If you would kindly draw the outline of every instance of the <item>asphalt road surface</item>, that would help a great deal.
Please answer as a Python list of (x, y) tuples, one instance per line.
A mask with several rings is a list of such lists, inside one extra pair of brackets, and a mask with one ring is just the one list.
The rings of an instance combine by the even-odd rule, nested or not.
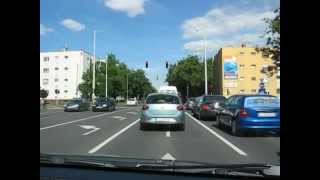
[(214, 121), (200, 121), (190, 115), (186, 114), (186, 127), (185, 131), (175, 131), (169, 128), (149, 131), (141, 131), (139, 128), (139, 116), (140, 106), (135, 107), (117, 107), (116, 111), (110, 112), (65, 112), (61, 109), (51, 109), (40, 112), (40, 152), (45, 153), (60, 153), (90, 155), (106, 155), (141, 158), (186, 160), (216, 163), (257, 163), (280, 164), (280, 138), (272, 135), (251, 135), (243, 137), (236, 137), (231, 135), (228, 130), (221, 130), (214, 126)]

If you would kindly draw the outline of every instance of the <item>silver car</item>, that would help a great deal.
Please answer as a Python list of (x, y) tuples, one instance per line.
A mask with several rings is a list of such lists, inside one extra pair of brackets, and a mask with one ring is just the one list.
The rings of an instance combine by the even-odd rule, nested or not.
[(183, 106), (180, 98), (176, 95), (172, 94), (156, 93), (152, 93), (147, 96), (145, 103), (142, 108), (140, 120), (140, 128), (141, 130), (145, 130), (147, 126), (157, 126), (166, 125), (178, 127), (181, 131), (185, 129), (185, 117), (184, 106)]

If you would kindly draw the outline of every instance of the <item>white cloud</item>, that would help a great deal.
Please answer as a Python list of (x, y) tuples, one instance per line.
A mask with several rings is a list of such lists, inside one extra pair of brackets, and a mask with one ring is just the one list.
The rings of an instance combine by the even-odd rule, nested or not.
[(216, 8), (211, 10), (207, 12), (205, 16), (192, 18), (185, 21), (181, 26), (183, 33), (183, 38), (191, 41), (184, 44), (184, 49), (191, 52), (199, 52), (203, 51), (204, 44), (202, 40), (206, 34), (208, 40), (207, 42), (207, 46), (210, 51), (216, 51), (222, 47), (227, 46), (237, 46), (243, 43), (255, 45), (260, 45), (264, 41), (261, 37), (266, 29), (266, 23), (262, 20), (265, 18), (271, 18), (275, 16), (272, 10), (262, 11), (255, 11), (241, 10), (234, 8), (231, 7), (227, 8)]
[(130, 17), (134, 17), (138, 15), (143, 14), (145, 13), (144, 4), (144, 3), (149, 0), (105, 0), (104, 3), (105, 6), (112, 9), (116, 11), (125, 12)]
[(55, 30), (53, 28), (49, 28), (45, 26), (42, 24), (40, 24), (40, 35), (42, 36), (48, 33), (48, 32), (52, 32)]
[(71, 30), (72, 31), (81, 31), (85, 29), (85, 25), (78, 22), (78, 21), (71, 19), (63, 19), (65, 20), (61, 21), (61, 25), (62, 25), (67, 28)]

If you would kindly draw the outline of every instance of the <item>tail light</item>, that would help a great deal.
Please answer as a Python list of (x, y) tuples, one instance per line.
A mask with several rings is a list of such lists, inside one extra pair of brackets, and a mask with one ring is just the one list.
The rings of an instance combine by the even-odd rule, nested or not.
[(144, 105), (142, 106), (142, 110), (146, 110), (150, 108), (148, 107), (150, 106)]
[(241, 109), (239, 113), (239, 115), (241, 118), (245, 118), (249, 116), (248, 112), (245, 111), (245, 109)]
[(179, 105), (178, 107), (177, 105), (177, 110), (180, 111), (184, 110), (184, 106), (183, 105)]
[(206, 110), (206, 111), (210, 110), (210, 109), (209, 105), (205, 104), (204, 104), (201, 106), (202, 110)]

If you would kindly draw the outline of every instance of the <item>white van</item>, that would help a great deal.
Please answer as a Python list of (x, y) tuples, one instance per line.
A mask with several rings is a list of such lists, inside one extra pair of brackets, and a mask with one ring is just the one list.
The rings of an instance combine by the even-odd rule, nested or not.
[(165, 93), (178, 95), (178, 92), (176, 86), (164, 86), (159, 88), (159, 93)]

